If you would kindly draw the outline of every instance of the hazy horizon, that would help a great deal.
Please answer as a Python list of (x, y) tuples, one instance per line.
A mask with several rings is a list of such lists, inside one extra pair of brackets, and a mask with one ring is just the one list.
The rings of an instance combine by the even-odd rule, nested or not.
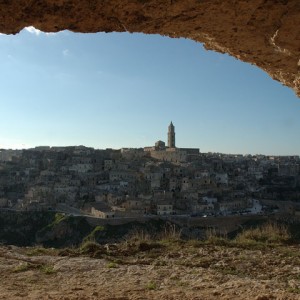
[[(18, 148), (12, 149), (14, 148), (0, 148), (0, 152), (2, 150), (13, 150), (11, 151), (20, 150), (29, 150), (41, 147), (60, 148), (77, 147), (81, 147), (92, 148), (95, 150), (105, 150), (110, 149), (114, 150), (129, 149), (142, 149), (149, 146), (155, 146), (153, 145), (149, 145), (137, 147), (123, 146), (125, 147), (115, 148), (108, 147), (102, 148), (97, 148), (87, 145), (39, 145), (35, 146), (26, 148)], [(290, 154), (280, 155), (269, 153), (231, 153), (215, 151), (207, 151), (203, 152), (199, 147), (200, 154), (205, 154), (210, 153), (214, 154), (231, 155), (241, 155), (245, 156), (249, 155), (254, 156), (258, 155), (267, 156), (283, 156), (281, 157), (288, 156), (300, 156), (299, 154)], [(180, 147), (183, 148), (191, 148), (189, 147)]]

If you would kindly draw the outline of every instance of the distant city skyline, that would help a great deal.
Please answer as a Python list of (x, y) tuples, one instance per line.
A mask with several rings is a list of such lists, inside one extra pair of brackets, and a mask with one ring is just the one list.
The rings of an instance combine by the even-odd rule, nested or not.
[(184, 39), (174, 39), (153, 35), (121, 33), (76, 34), (66, 31), (55, 34), (45, 34), (31, 27), (14, 36), (0, 35), (0, 87), (1, 91), (0, 148), (11, 149), (31, 148), (42, 145), (55, 146), (67, 146), (82, 145), (99, 149), (111, 148), (118, 149), (124, 147), (134, 148), (150, 146), (159, 140), (167, 142), (167, 128), (171, 120), (176, 127), (176, 147), (200, 148), (200, 152), (212, 152), (241, 154), (300, 155), (300, 101), (292, 90), (271, 79), (266, 73), (256, 67), (239, 61), (229, 56), (209, 51), (205, 51), (200, 43)]

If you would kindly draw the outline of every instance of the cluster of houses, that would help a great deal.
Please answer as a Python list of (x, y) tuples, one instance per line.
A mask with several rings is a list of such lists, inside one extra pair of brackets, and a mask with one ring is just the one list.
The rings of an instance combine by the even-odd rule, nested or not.
[(72, 147), (38, 147), (26, 150), (0, 150), (0, 208), (6, 208), (22, 210), (58, 210), (62, 207), (76, 209), (83, 214), (88, 214), (101, 218), (110, 218), (152, 215), (168, 215), (172, 214), (197, 216), (222, 215), (252, 213), (264, 213), (276, 210), (297, 214), (300, 198), (299, 156), (230, 155), (215, 153), (200, 153), (195, 150), (173, 149), (125, 148), (117, 150), (110, 149), (98, 150), (82, 146)]

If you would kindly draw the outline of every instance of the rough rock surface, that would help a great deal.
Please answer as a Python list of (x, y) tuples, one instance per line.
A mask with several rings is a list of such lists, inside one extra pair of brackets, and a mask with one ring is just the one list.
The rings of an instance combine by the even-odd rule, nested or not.
[(166, 251), (162, 249), (143, 249), (139, 253), (123, 255), (114, 253), (97, 259), (84, 256), (73, 257), (57, 256), (56, 250), (48, 250), (47, 254), (39, 255), (37, 250), (25, 248), (5, 247), (0, 247), (0, 299), (98, 299), (140, 300), (151, 299), (171, 300), (184, 299), (193, 300), (208, 299), (279, 300), (300, 299), (300, 260), (299, 247), (284, 247), (256, 250), (208, 245), (196, 246), (190, 245)]
[(294, 0), (109, 0), (94, 1), (88, 0), (22, 0), (14, 1), (0, 0), (0, 33), (15, 34), (27, 26), (33, 26), (45, 32), (55, 32), (66, 29), (76, 32), (109, 32), (116, 31), (141, 32), (149, 34), (159, 34), (171, 37), (183, 37), (204, 43), (207, 49), (229, 54), (243, 61), (256, 65), (265, 71), (273, 78), (294, 89), (300, 97), (300, 0)]

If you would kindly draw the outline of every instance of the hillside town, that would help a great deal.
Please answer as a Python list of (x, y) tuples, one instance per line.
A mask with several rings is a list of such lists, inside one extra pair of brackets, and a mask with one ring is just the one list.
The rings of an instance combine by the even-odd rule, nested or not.
[(128, 148), (99, 150), (83, 146), (61, 147), (44, 146), (25, 150), (0, 150), (0, 208), (27, 211), (39, 211), (43, 210), (64, 211), (107, 219), (140, 216), (187, 215), (193, 217), (209, 217), (251, 214), (271, 214), (278, 213), (296, 216), (300, 213), (300, 160), (298, 156), (237, 155), (214, 153), (200, 153), (200, 149), (175, 147), (175, 128), (171, 121), (168, 131), (168, 146), (162, 141), (156, 142), (154, 146), (142, 148)]

